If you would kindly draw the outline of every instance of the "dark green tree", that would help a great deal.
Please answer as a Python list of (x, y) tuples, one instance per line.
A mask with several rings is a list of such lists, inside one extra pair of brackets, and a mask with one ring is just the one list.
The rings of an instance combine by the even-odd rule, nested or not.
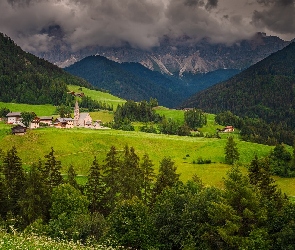
[(13, 146), (11, 150), (8, 150), (6, 155), (4, 156), (3, 163), (3, 171), (4, 179), (5, 195), (6, 199), (5, 203), (6, 211), (15, 214), (19, 214), (19, 207), (18, 202), (22, 195), (25, 181), (25, 174), (23, 169), (21, 160), (17, 153), (16, 147)]
[(8, 108), (4, 107), (0, 109), (0, 118), (6, 117), (6, 116), (10, 111)]
[(269, 156), (271, 168), (272, 173), (281, 176), (288, 177), (292, 175), (291, 168), (290, 170), (292, 163), (292, 158), (290, 152), (288, 151), (287, 150), (284, 144), (279, 144), (275, 146), (275, 147), (271, 152)]
[(37, 164), (33, 164), (30, 169), (27, 175), (24, 187), (24, 191), (23, 195), (20, 200), (19, 203), (21, 210), (21, 215), (25, 221), (25, 225), (28, 225), (38, 219), (46, 220), (49, 211), (48, 211), (50, 203), (50, 194), (44, 182), (42, 174), (39, 169), (39, 167)]
[(47, 155), (44, 156), (46, 160), (46, 161), (43, 168), (42, 169), (43, 178), (45, 179), (45, 182), (49, 189), (51, 190), (55, 187), (63, 183), (63, 179), (60, 171), (61, 169), (61, 162), (57, 160), (54, 154), (55, 152), (53, 148), (51, 148), (51, 152)]
[(120, 182), (120, 189), (121, 195), (123, 199), (130, 199), (134, 196), (136, 196), (140, 198), (141, 194), (141, 190), (142, 180), (141, 170), (139, 167), (139, 158), (136, 154), (134, 149), (132, 146), (129, 150), (129, 148), (127, 144), (124, 148), (124, 154), (122, 163), (119, 174)]
[(103, 179), (101, 167), (98, 163), (96, 157), (95, 157), (89, 171), (89, 176), (88, 174), (87, 182), (85, 188), (85, 193), (90, 203), (90, 210), (92, 213), (97, 212), (102, 212), (103, 210), (103, 205), (102, 203), (105, 192), (105, 185), (103, 181)]
[(152, 160), (150, 160), (149, 155), (146, 153), (145, 153), (142, 159), (140, 166), (142, 177), (142, 199), (145, 205), (146, 205), (150, 202), (152, 197), (153, 184), (156, 174), (155, 176)]
[(30, 123), (33, 121), (36, 116), (37, 115), (33, 112), (21, 112), (21, 116), (22, 122), (26, 127), (29, 127)]
[(108, 218), (108, 222), (109, 226), (108, 236), (110, 240), (116, 242), (115, 248), (119, 245), (124, 247), (128, 249), (150, 249), (151, 247), (155, 247), (155, 232), (153, 229), (153, 225), (148, 211), (148, 207), (143, 204), (143, 202), (136, 197), (134, 197), (130, 200), (124, 200), (118, 203), (116, 207), (113, 211)]
[(80, 189), (81, 188), (79, 184), (78, 184), (76, 179), (77, 175), (75, 170), (72, 164), (69, 167), (67, 172), (68, 176), (67, 182), (72, 186), (77, 189)]
[(265, 215), (266, 211), (261, 200), (261, 194), (250, 183), (248, 177), (243, 175), (238, 167), (233, 167), (229, 172), (226, 179), (224, 181), (225, 188), (222, 202), (218, 203), (214, 202), (210, 212), (210, 216), (216, 231), (217, 238), (220, 242), (221, 248), (230, 249), (269, 249), (271, 245), (269, 239), (267, 230), (264, 226), (267, 220)]
[(194, 108), (194, 109), (186, 111), (184, 114), (184, 118), (185, 122), (190, 128), (195, 130), (198, 128), (202, 127), (202, 126), (207, 124), (207, 117), (205, 113), (201, 110)]
[(177, 168), (174, 161), (172, 161), (170, 157), (164, 157), (160, 163), (159, 172), (156, 179), (155, 185), (153, 191), (153, 198), (155, 201), (156, 196), (162, 193), (162, 191), (166, 188), (170, 188), (176, 184), (179, 180), (179, 176), (181, 175), (176, 173)]
[(80, 240), (83, 234), (83, 229), (80, 225), (80, 218), (84, 216), (89, 216), (88, 205), (89, 207), (89, 202), (85, 196), (81, 194), (81, 192), (69, 184), (62, 184), (53, 188), (52, 197), (52, 205), (50, 209), (50, 213), (49, 230), (50, 236), (55, 237), (62, 239), (67, 239)]
[(64, 104), (61, 105), (56, 108), (56, 113), (59, 114), (60, 117), (63, 118), (69, 118), (71, 117), (72, 107), (64, 105)]
[(235, 162), (239, 160), (239, 154), (236, 142), (235, 142), (233, 137), (231, 136), (229, 136), (224, 150), (225, 150), (225, 161), (226, 163), (231, 165)]
[(102, 166), (103, 174), (103, 182), (105, 183), (106, 187), (106, 191), (104, 200), (105, 212), (107, 214), (112, 210), (113, 210), (118, 197), (117, 196), (117, 195), (119, 191), (119, 185), (118, 180), (120, 179), (118, 175), (119, 175), (119, 170), (121, 163), (116, 150), (115, 146), (111, 146), (111, 147), (105, 158), (104, 163)]

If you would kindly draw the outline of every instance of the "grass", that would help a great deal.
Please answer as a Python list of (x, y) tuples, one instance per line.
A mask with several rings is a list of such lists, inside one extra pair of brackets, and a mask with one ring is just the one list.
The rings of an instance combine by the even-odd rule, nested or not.
[(49, 116), (53, 114), (55, 112), (56, 108), (56, 107), (50, 104), (42, 105), (23, 104), (15, 103), (8, 103), (0, 102), (0, 109), (5, 107), (9, 109), (12, 112), (35, 112), (37, 116)]
[(68, 85), (68, 87), (70, 91), (79, 92), (83, 92), (85, 95), (90, 97), (94, 100), (104, 102), (113, 105), (114, 109), (115, 110), (118, 104), (122, 104), (126, 102), (126, 101), (122, 99), (112, 95), (109, 93), (99, 91), (95, 90), (91, 90), (83, 87), (82, 90), (82, 91), (80, 89), (81, 87), (73, 85)]
[[(118, 151), (122, 151), (125, 145), (133, 146), (137, 155), (141, 158), (147, 152), (155, 165), (156, 172), (158, 171), (159, 163), (165, 156), (171, 157), (177, 167), (183, 181), (186, 181), (196, 174), (201, 177), (206, 185), (221, 185), (222, 179), (230, 167), (224, 164), (224, 147), (226, 143), (226, 139), (213, 139), (194, 137), (183, 137), (167, 135), (161, 135), (138, 132), (132, 132), (112, 130), (94, 130), (78, 128), (64, 130), (53, 128), (41, 128), (43, 129), (32, 130), (23, 136), (5, 135), (0, 142), (0, 148), (5, 151), (10, 150), (12, 146), (16, 146), (19, 156), (22, 160), (24, 167), (28, 167), (39, 159), (45, 160), (44, 156), (50, 152), (51, 147), (54, 147), (56, 158), (62, 162), (62, 172), (66, 173), (68, 167), (72, 164), (79, 175), (87, 175), (95, 155), (100, 163), (102, 163), (111, 146), (114, 144)], [(237, 141), (239, 150), (241, 154), (241, 163), (248, 163), (256, 153), (259, 156), (266, 156), (272, 148), (268, 146), (241, 141)], [(210, 160), (215, 163), (200, 165), (192, 163), (200, 157)], [(28, 149), (32, 149), (28, 154)]]
[[(79, 175), (78, 183), (85, 183), (85, 178), (95, 156), (101, 164), (112, 145), (116, 146), (118, 152), (122, 151), (125, 145), (133, 146), (137, 155), (141, 158), (146, 153), (148, 153), (155, 166), (155, 172), (157, 173), (159, 167), (159, 163), (165, 156), (169, 156), (174, 160), (183, 181), (191, 179), (193, 175), (199, 176), (203, 181), (205, 185), (213, 185), (221, 188), (223, 184), (222, 178), (226, 176), (226, 172), (231, 168), (224, 163), (224, 148), (229, 134), (224, 133), (220, 134), (222, 139), (198, 137), (182, 137), (170, 135), (152, 134), (144, 133), (136, 131), (132, 132), (112, 130), (94, 130), (79, 128), (70, 129), (66, 130), (53, 128), (43, 128), (29, 131), (25, 136), (17, 136), (9, 135), (10, 126), (0, 122), (0, 149), (5, 151), (10, 150), (12, 146), (16, 146), (19, 155), (25, 168), (30, 167), (32, 163), (37, 162), (38, 159), (45, 160), (44, 156), (50, 152), (51, 147), (54, 147), (56, 158), (62, 162), (62, 172), (66, 173), (68, 167), (72, 164)], [(238, 131), (233, 134), (237, 143), (240, 154), (240, 163), (246, 164), (252, 160), (255, 154), (259, 157), (267, 155), (273, 147), (238, 140)], [(0, 103), (0, 107), (7, 107), (14, 111), (33, 111), (40, 115), (50, 115), (55, 111), (55, 107), (48, 105), (36, 105)], [(295, 196), (295, 178), (280, 178), (276, 178), (278, 184), (287, 195)], [(167, 117), (181, 121), (184, 117), (184, 111), (180, 110), (170, 110), (162, 107), (158, 107), (157, 112)], [(101, 120), (104, 122), (112, 121), (113, 117), (113, 113), (108, 111), (91, 112), (92, 120)], [(223, 127), (214, 123), (214, 115), (208, 114), (207, 121), (207, 125), (202, 128), (202, 132), (214, 134), (217, 128)], [(212, 164), (193, 164), (199, 157), (212, 160)], [(82, 89), (88, 95), (85, 88)], [(137, 127), (141, 125), (136, 123)], [(246, 172), (246, 168), (242, 169)]]

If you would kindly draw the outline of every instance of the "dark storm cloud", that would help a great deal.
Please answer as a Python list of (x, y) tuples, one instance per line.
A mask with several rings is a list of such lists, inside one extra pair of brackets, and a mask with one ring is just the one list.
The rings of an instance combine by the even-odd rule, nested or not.
[(279, 34), (295, 34), (295, 0), (258, 0), (259, 3), (263, 5), (269, 7), (261, 11), (255, 11), (252, 19), (254, 25), (262, 29), (265, 28), (271, 31), (275, 32)]
[[(45, 51), (51, 49), (54, 44), (59, 41), (70, 45), (73, 51), (90, 46), (120, 46), (127, 43), (134, 47), (146, 49), (159, 45), (159, 41), (166, 35), (175, 37), (187, 35), (196, 41), (205, 37), (210, 38), (212, 42), (219, 42), (230, 43), (236, 40), (248, 37), (257, 31), (250, 23), (250, 18), (246, 19), (240, 14), (231, 13), (218, 9), (221, 2), (215, 0), (91, 0), (0, 0), (0, 31), (10, 36), (27, 51)], [(263, 12), (256, 12), (253, 23), (257, 26), (262, 26), (269, 22)], [(274, 5), (271, 0), (265, 0), (260, 3), (265, 5), (269, 2)], [(281, 0), (282, 4), (288, 0)]]

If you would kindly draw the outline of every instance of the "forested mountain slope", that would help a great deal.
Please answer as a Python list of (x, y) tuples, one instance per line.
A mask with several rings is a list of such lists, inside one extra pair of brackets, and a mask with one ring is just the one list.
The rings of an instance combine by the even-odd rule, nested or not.
[(0, 33), (0, 101), (5, 102), (14, 102), (34, 104), (61, 104), (66, 97), (67, 84), (92, 87), (89, 83), (82, 79), (71, 75), (63, 70), (52, 64), (29, 53), (25, 52), (8, 37)]
[(218, 113), (222, 111), (229, 110), (235, 114), (240, 116), (257, 117), (261, 118), (268, 122), (273, 122), (282, 124), (292, 128), (295, 127), (295, 63), (295, 43), (293, 42), (285, 48), (271, 55), (265, 59), (252, 66), (241, 73), (226, 81), (196, 94), (182, 104), (181, 107), (197, 107), (208, 112)]
[(113, 94), (123, 98), (137, 101), (148, 100), (151, 98), (156, 98), (159, 102), (159, 104), (168, 107), (176, 107), (184, 100), (193, 94), (199, 91), (207, 88), (238, 73), (238, 70), (220, 70), (208, 73), (198, 73), (200, 74), (185, 73), (182, 77), (171, 75), (172, 76), (164, 75), (159, 72), (151, 70), (138, 63), (118, 63), (101, 56), (90, 56), (64, 69), (74, 75), (81, 77), (85, 79), (98, 88), (108, 90)]
[(76, 76), (82, 77), (98, 88), (108, 90), (113, 94), (122, 98), (137, 101), (144, 100), (148, 100), (152, 97), (157, 99), (161, 105), (172, 107), (180, 104), (185, 95), (185, 91), (178, 84), (167, 78), (158, 72), (154, 72), (137, 63), (127, 63), (121, 64), (107, 59), (107, 58), (100, 56), (92, 56), (85, 58), (64, 70)]

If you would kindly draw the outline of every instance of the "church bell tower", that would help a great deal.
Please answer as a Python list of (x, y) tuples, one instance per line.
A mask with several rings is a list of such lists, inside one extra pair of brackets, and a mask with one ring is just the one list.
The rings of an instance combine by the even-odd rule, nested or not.
[(74, 126), (78, 126), (79, 117), (80, 117), (79, 111), (79, 107), (77, 99), (76, 101), (74, 111)]

